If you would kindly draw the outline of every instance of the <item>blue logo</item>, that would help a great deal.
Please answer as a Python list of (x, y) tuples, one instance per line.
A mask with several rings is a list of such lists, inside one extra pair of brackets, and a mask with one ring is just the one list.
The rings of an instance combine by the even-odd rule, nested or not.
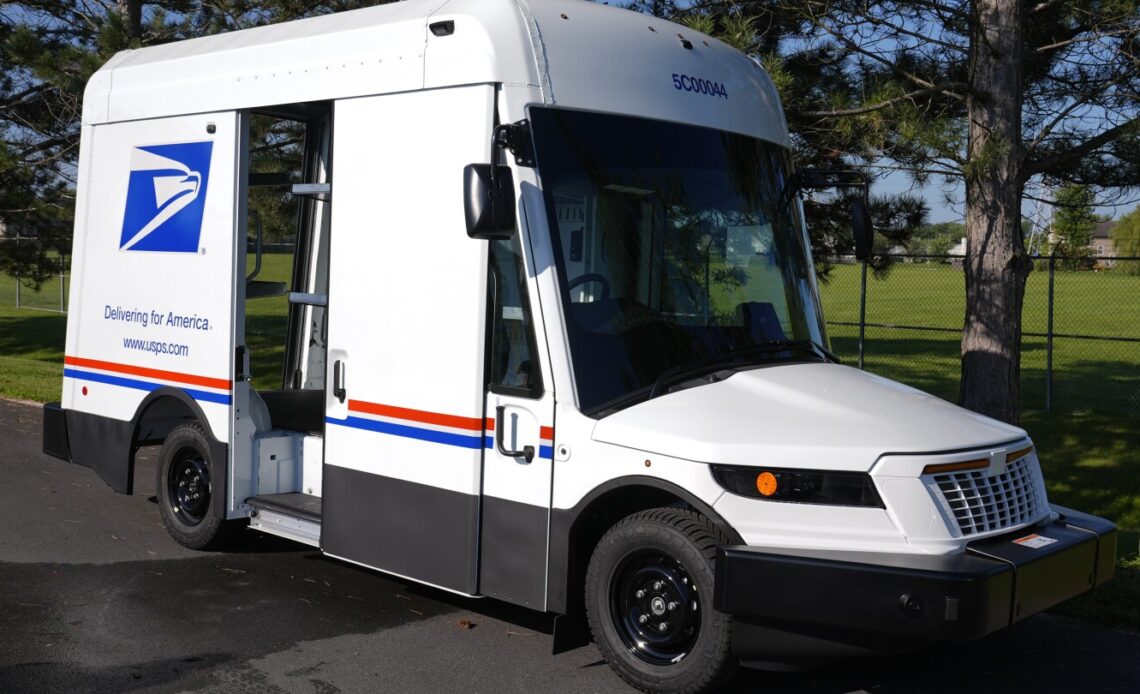
[(135, 147), (131, 154), (129, 183), (120, 243), (120, 250), (198, 253), (213, 141), (175, 144)]

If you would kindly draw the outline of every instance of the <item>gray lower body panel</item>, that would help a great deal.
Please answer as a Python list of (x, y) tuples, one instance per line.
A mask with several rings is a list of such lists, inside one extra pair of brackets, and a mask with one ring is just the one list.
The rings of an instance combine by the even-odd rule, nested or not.
[(547, 553), (547, 532), (549, 512), (547, 508), (487, 496), (483, 498), (482, 534), (479, 591), (486, 595), (535, 609), (545, 609)]
[(477, 559), (479, 519), (479, 497), (430, 486), (326, 464), (323, 473), (321, 550), (330, 555), (467, 594), (477, 593)]

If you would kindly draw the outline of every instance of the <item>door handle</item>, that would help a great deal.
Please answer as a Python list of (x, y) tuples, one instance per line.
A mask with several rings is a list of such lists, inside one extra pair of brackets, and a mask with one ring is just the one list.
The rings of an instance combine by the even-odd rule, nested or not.
[(343, 403), (346, 397), (345, 378), (345, 366), (343, 360), (337, 360), (334, 362), (333, 377), (333, 395), (337, 398), (339, 402)]
[(495, 434), (496, 446), (499, 453), (506, 457), (523, 457), (526, 463), (532, 462), (535, 455), (535, 448), (531, 445), (525, 445), (521, 451), (507, 450), (503, 444), (503, 433), (504, 429), (503, 424), (505, 406), (500, 405), (496, 409), (496, 421)]

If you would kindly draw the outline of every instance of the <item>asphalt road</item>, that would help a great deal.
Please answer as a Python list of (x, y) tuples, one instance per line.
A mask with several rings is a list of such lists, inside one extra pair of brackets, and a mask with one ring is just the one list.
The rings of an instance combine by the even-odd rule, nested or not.
[[(326, 558), (307, 548), (250, 531), (237, 546), (224, 553), (196, 553), (178, 546), (161, 527), (153, 497), (154, 457), (140, 453), (135, 496), (116, 495), (90, 471), (40, 453), (40, 411), (37, 407), (0, 400), (0, 692), (463, 692), (630, 692), (604, 664), (593, 645), (552, 657), (549, 618), (490, 600), (469, 600)], [(808, 673), (741, 673), (727, 691), (916, 692), (1140, 692), (1140, 635), (1099, 629), (1044, 614), (978, 642), (933, 648), (905, 656), (843, 663)]]

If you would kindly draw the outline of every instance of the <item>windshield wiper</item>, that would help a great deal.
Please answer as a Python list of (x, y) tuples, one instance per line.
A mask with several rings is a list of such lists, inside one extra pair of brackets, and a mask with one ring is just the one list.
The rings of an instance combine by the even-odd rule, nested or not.
[(652, 399), (667, 392), (667, 386), (718, 370), (725, 364), (744, 359), (751, 365), (754, 357), (766, 357), (774, 353), (788, 351), (800, 351), (814, 354), (823, 360), (837, 363), (841, 362), (837, 356), (810, 340), (774, 340), (768, 342), (752, 345), (693, 362), (673, 366), (662, 372), (654, 382), (647, 399)]

